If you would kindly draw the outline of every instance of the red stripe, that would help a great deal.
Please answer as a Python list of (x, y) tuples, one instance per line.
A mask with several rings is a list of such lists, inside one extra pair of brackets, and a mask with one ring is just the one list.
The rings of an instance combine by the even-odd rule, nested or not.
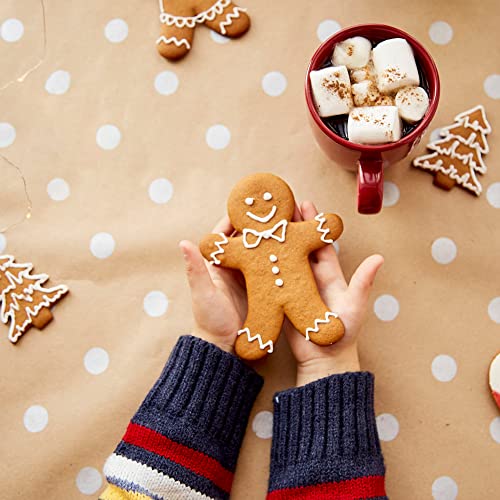
[(229, 494), (233, 479), (233, 473), (225, 468), (216, 460), (200, 452), (175, 442), (160, 434), (148, 428), (132, 423), (130, 423), (122, 440), (127, 443), (134, 445), (166, 458), (213, 482), (218, 487)]
[(330, 500), (333, 498), (336, 500), (352, 500), (367, 499), (386, 496), (384, 482), (384, 476), (368, 476), (339, 482), (329, 483), (304, 487), (291, 488), (273, 491), (268, 494), (267, 500), (285, 500), (298, 499), (305, 500), (309, 499), (314, 500)]

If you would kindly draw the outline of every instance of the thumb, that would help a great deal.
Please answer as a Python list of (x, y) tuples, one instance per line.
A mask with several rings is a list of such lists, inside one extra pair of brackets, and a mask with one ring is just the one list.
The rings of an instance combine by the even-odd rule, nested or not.
[(214, 287), (212, 280), (207, 268), (203, 257), (198, 247), (191, 242), (186, 240), (184, 240), (179, 243), (179, 247), (183, 253), (185, 264), (186, 273), (191, 291), (193, 296), (199, 296), (208, 294), (212, 292)]
[(378, 254), (367, 257), (358, 267), (351, 278), (349, 285), (349, 290), (352, 294), (355, 301), (359, 306), (364, 307), (368, 300), (374, 280), (378, 271), (384, 262), (384, 258)]

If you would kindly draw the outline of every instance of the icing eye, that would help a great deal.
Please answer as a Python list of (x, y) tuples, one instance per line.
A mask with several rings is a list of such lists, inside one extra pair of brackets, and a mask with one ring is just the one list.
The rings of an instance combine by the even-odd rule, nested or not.
[(272, 194), (268, 192), (266, 192), (265, 194), (264, 192), (263, 199), (266, 201), (268, 201), (272, 199)]
[(245, 203), (249, 206), (253, 205), (254, 201), (254, 198), (250, 198), (250, 197), (245, 199)]

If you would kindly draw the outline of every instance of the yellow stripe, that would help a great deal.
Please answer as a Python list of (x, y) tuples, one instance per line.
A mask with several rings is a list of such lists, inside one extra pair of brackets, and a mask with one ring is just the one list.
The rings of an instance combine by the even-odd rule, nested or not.
[(124, 490), (114, 485), (108, 485), (105, 491), (100, 495), (99, 500), (151, 500), (150, 496), (143, 494)]

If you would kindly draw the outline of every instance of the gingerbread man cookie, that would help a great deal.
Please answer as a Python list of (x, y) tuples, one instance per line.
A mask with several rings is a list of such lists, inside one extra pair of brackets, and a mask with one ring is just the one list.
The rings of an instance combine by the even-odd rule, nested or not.
[(239, 7), (229, 0), (159, 0), (160, 8), (160, 20), (162, 24), (161, 35), (157, 40), (158, 51), (164, 57), (171, 60), (176, 60), (185, 56), (191, 48), (193, 41), (195, 27), (199, 24), (204, 24), (213, 30), (224, 36), (235, 38), (242, 36), (250, 28), (250, 19), (246, 13), (246, 9)]
[(205, 258), (216, 265), (240, 270), (244, 275), (248, 297), (248, 315), (235, 343), (236, 354), (245, 359), (254, 360), (273, 352), (275, 343), (279, 336), (285, 316), (305, 338), (318, 345), (331, 345), (344, 335), (344, 326), (337, 314), (329, 309), (321, 299), (309, 262), (310, 253), (334, 242), (341, 235), (343, 228), (342, 220), (336, 214), (319, 214), (313, 221), (291, 222), (295, 206), (294, 196), (290, 188), (281, 178), (269, 173), (262, 173), (248, 176), (239, 181), (230, 194), (227, 207), (231, 222), (237, 234), (228, 238), (225, 234), (210, 234), (201, 241), (200, 249)]

